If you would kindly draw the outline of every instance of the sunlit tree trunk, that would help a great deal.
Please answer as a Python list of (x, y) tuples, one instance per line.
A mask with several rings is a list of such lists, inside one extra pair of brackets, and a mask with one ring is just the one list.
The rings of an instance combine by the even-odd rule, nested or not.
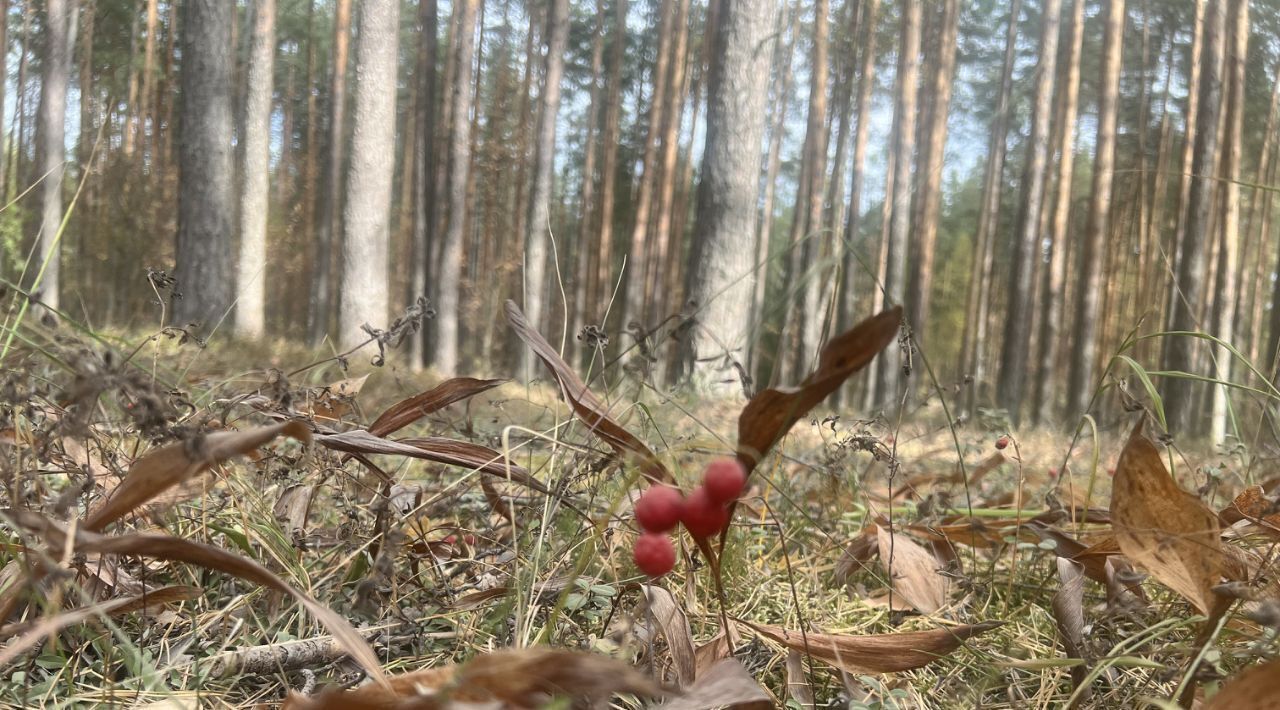
[(829, 275), (835, 271), (827, 263), (831, 252), (829, 235), (822, 233), (822, 208), (828, 149), (828, 132), (826, 122), (828, 107), (827, 94), (829, 79), (829, 0), (815, 0), (813, 48), (810, 65), (810, 91), (805, 146), (801, 169), (803, 175), (792, 223), (790, 282), (802, 288), (798, 294), (793, 317), (787, 317), (787, 325), (798, 326), (797, 349), (787, 342), (784, 346), (793, 358), (792, 367), (783, 370), (786, 381), (796, 381), (815, 361), (821, 338), (822, 310), (822, 295), (834, 281)]
[[(668, 95), (665, 104), (666, 108), (662, 126), (662, 144), (650, 239), (651, 257), (647, 259), (646, 300), (651, 312), (665, 317), (671, 310), (671, 290), (663, 287), (668, 283), (668, 259), (672, 252), (680, 252), (681, 235), (672, 233), (674, 203), (678, 172), (679, 139), (687, 91), (687, 79), (690, 0), (678, 0), (669, 73), (666, 85)], [(674, 307), (680, 307), (677, 296)]]
[(13, 156), (11, 174), (12, 186), (6, 184), (5, 203), (13, 193), (26, 189), (26, 174), (24, 168), (26, 146), (27, 120), (27, 77), (29, 64), (28, 57), (31, 40), (31, 29), (34, 3), (27, 2), (22, 4), (22, 16), (23, 20), (18, 45), (18, 67), (15, 91), (16, 105), (15, 118), (16, 128), (13, 132)]
[[(255, 0), (252, 44), (248, 75), (249, 85), (246, 98), (244, 175), (241, 182), (240, 243), (236, 288), (235, 330), (240, 336), (259, 339), (265, 332), (265, 286), (267, 251), (267, 226), (269, 187), (269, 159), (275, 47), (275, 0)], [(148, 48), (153, 46), (153, 23), (147, 41)]]
[(59, 307), (60, 272), (61, 268), (60, 226), (62, 218), (62, 192), (65, 161), (64, 137), (67, 102), (66, 98), (71, 52), (68, 37), (69, 12), (67, 0), (46, 0), (44, 7), (44, 50), (37, 124), (37, 168), (40, 179), (40, 200), (39, 255), (42, 263), (37, 275), (41, 300), (53, 310)]
[[(417, 124), (417, 140), (414, 149), (414, 160), (416, 164), (413, 206), (413, 226), (411, 268), (411, 299), (429, 294), (430, 253), (435, 234), (436, 203), (438, 198), (435, 180), (437, 170), (436, 143), (437, 107), (438, 9), (436, 0), (421, 0), (419, 5), (420, 41), (417, 79), (418, 85), (418, 100), (413, 119)], [(412, 340), (411, 361), (414, 368), (426, 365), (426, 328)]]
[(606, 102), (602, 140), (600, 206), (596, 244), (597, 265), (592, 275), (589, 299), (594, 324), (604, 327), (604, 315), (613, 289), (613, 234), (621, 116), (622, 72), (627, 42), (626, 21), (628, 0), (614, 0), (613, 38), (610, 53), (610, 68), (607, 80), (608, 94)]
[[(1269, 191), (1255, 190), (1251, 206), (1249, 224), (1252, 241), (1256, 243), (1258, 251), (1252, 285), (1249, 294), (1251, 332), (1249, 356), (1251, 362), (1260, 364), (1264, 372), (1269, 372), (1274, 363), (1268, 361), (1259, 363), (1259, 358), (1266, 352), (1263, 341), (1264, 307), (1268, 302), (1265, 293), (1265, 285), (1270, 277), (1270, 254), (1269, 243), (1271, 217), (1276, 195)], [(1264, 135), (1263, 147), (1259, 159), (1256, 181), (1262, 185), (1275, 185), (1277, 161), (1271, 159), (1276, 145), (1277, 113), (1280, 108), (1280, 72), (1272, 75), (1273, 88)]]
[(572, 342), (576, 361), (580, 359), (584, 343), (580, 333), (590, 320), (587, 298), (594, 266), (593, 259), (598, 258), (598, 250), (589, 246), (593, 241), (593, 231), (596, 227), (594, 216), (597, 210), (595, 202), (596, 170), (598, 151), (598, 126), (602, 110), (602, 90), (606, 8), (604, 0), (596, 0), (596, 7), (589, 73), (589, 99), (584, 140), (584, 152), (578, 214), (578, 226), (576, 243), (577, 265), (573, 279), (574, 288), (572, 332), (575, 336)]
[[(1188, 60), (1187, 80), (1188, 94), (1184, 118), (1185, 127), (1180, 173), (1179, 197), (1177, 202), (1178, 216), (1172, 244), (1173, 263), (1172, 268), (1174, 276), (1169, 282), (1165, 313), (1166, 329), (1172, 330), (1175, 302), (1178, 298), (1178, 279), (1190, 210), (1190, 189), (1193, 179), (1192, 168), (1197, 131), (1199, 124), (1200, 79), (1202, 72), (1202, 61), (1206, 6), (1206, 0), (1194, 0), (1194, 15), (1192, 39)], [(1172, 341), (1166, 338), (1163, 344), (1163, 357), (1167, 359)]]

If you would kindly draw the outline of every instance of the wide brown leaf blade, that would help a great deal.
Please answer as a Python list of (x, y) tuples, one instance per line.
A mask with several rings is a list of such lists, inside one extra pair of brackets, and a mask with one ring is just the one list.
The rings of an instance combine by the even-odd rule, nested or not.
[[(1083, 565), (1059, 556), (1056, 561), (1060, 586), (1052, 599), (1052, 608), (1059, 635), (1062, 640), (1067, 657), (1083, 659), (1085, 651), (1083, 637), (1085, 620), (1083, 610), (1084, 570)], [(1088, 670), (1083, 666), (1077, 666), (1072, 669), (1073, 682), (1078, 686), (1085, 678)]]
[(529, 323), (516, 303), (508, 299), (505, 304), (506, 316), (514, 331), (546, 366), (556, 380), (565, 399), (570, 405), (575, 415), (587, 425), (589, 429), (621, 455), (631, 455), (638, 458), (644, 474), (651, 482), (674, 482), (673, 477), (652, 451), (638, 438), (623, 427), (610, 415), (607, 409), (540, 333)]
[(654, 585), (641, 585), (648, 604), (649, 613), (659, 626), (665, 639), (674, 664), (679, 685), (683, 688), (693, 683), (696, 672), (696, 654), (687, 616), (670, 591)]
[(940, 659), (960, 647), (965, 640), (1001, 626), (1003, 622), (990, 621), (982, 623), (914, 632), (859, 636), (853, 635), (810, 633), (806, 635), (782, 627), (744, 622), (757, 632), (787, 647), (809, 655), (838, 669), (853, 673), (880, 673), (897, 672), (919, 668)]
[(885, 525), (879, 525), (877, 531), (880, 561), (891, 579), (893, 588), (914, 608), (924, 614), (931, 614), (946, 604), (950, 589), (950, 580), (938, 571), (942, 565), (935, 555), (904, 535), (891, 533)]
[(901, 307), (895, 307), (868, 319), (827, 342), (820, 355), (818, 367), (797, 386), (766, 389), (756, 394), (746, 405), (740, 414), (738, 426), (738, 456), (750, 471), (790, 429), (797, 421), (837, 389), (850, 376), (864, 367), (897, 337), (902, 320)]
[(200, 438), (172, 443), (150, 452), (135, 462), (122, 482), (112, 490), (107, 498), (86, 516), (80, 527), (85, 530), (97, 532), (174, 486), (232, 457), (249, 453), (282, 435), (306, 442), (311, 440), (311, 431), (301, 421), (291, 421), (242, 431), (228, 431), (216, 432)]
[(737, 659), (727, 658), (719, 661), (708, 669), (682, 696), (656, 707), (662, 710), (710, 710), (714, 708), (729, 708), (733, 710), (768, 710), (775, 707), (773, 699), (748, 672)]
[(1202, 613), (1210, 613), (1221, 602), (1211, 589), (1221, 580), (1225, 568), (1217, 518), (1199, 499), (1183, 491), (1169, 474), (1156, 447), (1143, 433), (1141, 420), (1133, 431), (1117, 463), (1110, 509), (1116, 539), (1122, 553), (1161, 582), (1189, 601)]
[[(75, 550), (88, 553), (130, 555), (189, 563), (228, 574), (294, 597), (341, 643), (345, 651), (372, 677), (378, 680), (383, 678), (380, 662), (363, 637), (340, 615), (312, 599), (257, 562), (215, 546), (165, 535), (147, 534), (103, 535), (79, 529), (75, 533)], [(39, 536), (51, 549), (66, 549), (67, 533), (59, 524), (33, 511), (10, 510), (0, 512), (0, 519), (12, 520)]]
[(478, 379), (466, 377), (458, 377), (447, 380), (428, 390), (396, 403), (383, 412), (367, 429), (374, 436), (384, 437), (411, 424), (419, 419), (455, 403), (503, 384), (507, 380), (497, 379)]
[(1204, 710), (1280, 710), (1280, 660), (1273, 660), (1250, 667), (1232, 678), (1204, 705)]

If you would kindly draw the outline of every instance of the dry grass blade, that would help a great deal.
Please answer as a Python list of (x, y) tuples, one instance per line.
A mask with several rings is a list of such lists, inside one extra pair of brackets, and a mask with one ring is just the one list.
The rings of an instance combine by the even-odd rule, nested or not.
[(1149, 572), (1156, 579), (1188, 600), (1201, 612), (1208, 614), (1221, 603), (1211, 589), (1220, 582), (1224, 569), (1223, 552), (1218, 530), (1218, 519), (1199, 499), (1183, 491), (1170, 476), (1155, 445), (1143, 434), (1141, 420), (1133, 431), (1117, 463), (1110, 510), (1118, 544), (1124, 555)]
[(692, 684), (696, 675), (696, 655), (687, 616), (668, 590), (652, 585), (642, 585), (649, 611), (659, 626), (665, 639), (675, 667), (678, 682), (681, 688), (685, 688)]
[(894, 589), (917, 610), (929, 615), (946, 605), (950, 590), (950, 580), (938, 572), (941, 564), (934, 554), (904, 535), (891, 533), (886, 526), (880, 525), (877, 532), (881, 564), (889, 575)]
[(243, 431), (216, 432), (200, 438), (170, 444), (150, 452), (135, 462), (124, 479), (99, 506), (87, 515), (81, 526), (85, 530), (98, 532), (168, 489), (232, 457), (249, 453), (282, 435), (307, 442), (311, 439), (311, 432), (301, 421), (292, 421)]
[[(1059, 556), (1057, 563), (1060, 586), (1052, 600), (1052, 607), (1057, 628), (1068, 658), (1085, 658), (1083, 638), (1084, 624), (1083, 601), (1084, 580), (1083, 565)], [(1087, 674), (1087, 669), (1083, 666), (1072, 667), (1073, 683), (1078, 686)]]
[[(152, 534), (100, 535), (91, 531), (76, 530), (74, 549), (80, 552), (139, 556), (188, 563), (222, 572), (295, 597), (343, 646), (345, 651), (374, 679), (383, 679), (381, 664), (365, 640), (342, 616), (317, 602), (256, 562), (214, 546), (170, 536)], [(12, 510), (1, 513), (39, 536), (53, 549), (65, 549), (67, 543), (65, 530), (56, 523), (34, 512)]]
[(1232, 678), (1204, 705), (1204, 710), (1280, 710), (1280, 660), (1273, 660), (1250, 667)]
[(368, 427), (368, 431), (375, 436), (383, 437), (389, 435), (438, 410), (503, 384), (507, 380), (497, 379), (484, 380), (466, 377), (458, 377), (447, 380), (428, 390), (394, 404), (386, 410)]
[(312, 698), (293, 696), (284, 704), (286, 709), (324, 710), (344, 708), (459, 707), (448, 703), (489, 703), (497, 701), (512, 707), (542, 707), (551, 697), (564, 696), (600, 701), (617, 694), (630, 694), (647, 697), (661, 696), (665, 693), (659, 686), (635, 669), (615, 659), (595, 654), (542, 647), (506, 650), (481, 655), (462, 665), (430, 669), (390, 677), (386, 686), (366, 686), (347, 692), (324, 692)]
[(506, 318), (518, 336), (546, 366), (556, 380), (565, 399), (570, 405), (575, 415), (587, 425), (589, 429), (621, 455), (633, 455), (639, 458), (644, 475), (652, 482), (674, 482), (673, 477), (652, 451), (638, 438), (629, 432), (610, 416), (606, 408), (539, 332), (529, 323), (520, 309), (512, 300), (505, 303)]
[(736, 659), (727, 658), (717, 662), (691, 687), (680, 697), (659, 706), (662, 710), (709, 710), (713, 708), (729, 708), (733, 710), (769, 710), (776, 706), (773, 699)]
[(762, 635), (795, 650), (805, 653), (838, 669), (853, 673), (879, 673), (898, 672), (922, 667), (947, 655), (960, 647), (965, 640), (1001, 626), (1004, 622), (993, 621), (925, 631), (863, 636), (811, 633), (805, 634), (775, 626), (743, 622)]
[(362, 455), (376, 454), (405, 456), (477, 470), (521, 485), (543, 494), (550, 494), (549, 490), (520, 466), (506, 463), (506, 459), (501, 453), (477, 444), (438, 437), (411, 438), (397, 441), (378, 437), (365, 430), (355, 430), (336, 434), (315, 435), (317, 443), (333, 450)]
[(754, 396), (740, 413), (738, 427), (738, 451), (741, 459), (750, 471), (790, 429), (798, 420), (832, 393), (850, 376), (865, 366), (897, 336), (902, 320), (901, 307), (895, 307), (870, 318), (827, 342), (820, 355), (818, 367), (796, 387), (765, 389)]

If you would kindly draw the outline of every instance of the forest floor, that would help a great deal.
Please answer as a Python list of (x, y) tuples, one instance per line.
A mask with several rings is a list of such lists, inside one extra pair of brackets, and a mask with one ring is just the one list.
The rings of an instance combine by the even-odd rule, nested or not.
[[(27, 324), (0, 363), (0, 471), (5, 485), (3, 599), (11, 622), (0, 630), (0, 703), (12, 707), (116, 704), (147, 707), (356, 707), (460, 707), (463, 700), (520, 708), (545, 693), (608, 697), (619, 707), (648, 707), (637, 695), (683, 689), (666, 707), (1042, 708), (1125, 707), (1215, 693), (1224, 678), (1274, 651), (1280, 620), (1272, 567), (1276, 522), (1247, 488), (1275, 467), (1254, 451), (1141, 451), (1128, 436), (1139, 416), (1129, 413), (1073, 439), (1061, 430), (1012, 434), (994, 418), (950, 426), (936, 398), (884, 422), (821, 407), (800, 420), (755, 470), (713, 565), (688, 534), (678, 534), (676, 569), (656, 581), (643, 577), (632, 560), (634, 495), (645, 488), (638, 459), (609, 450), (613, 425), (652, 445), (658, 464), (688, 491), (712, 459), (733, 455), (742, 403), (666, 395), (625, 378), (591, 382), (610, 417), (593, 432), (575, 414), (550, 377), (532, 385), (465, 379), (444, 381), (403, 368), (397, 351), (375, 369), (366, 354), (316, 363), (313, 351), (283, 343), (198, 345), (177, 336), (102, 336)], [(1172, 529), (1138, 543), (1170, 552), (1182, 566), (1173, 572), (1139, 556), (1112, 531), (1114, 516), (1135, 514), (1112, 496), (1112, 483), (1166, 464), (1205, 510), (1222, 511), (1221, 561), (1207, 563), (1180, 543), (1197, 533)], [(1228, 580), (1229, 610), (1216, 610), (1197, 564)], [(1158, 502), (1136, 513), (1177, 518), (1186, 512)], [(365, 679), (376, 672), (393, 678), (395, 693)], [(361, 685), (371, 698), (333, 690)]]

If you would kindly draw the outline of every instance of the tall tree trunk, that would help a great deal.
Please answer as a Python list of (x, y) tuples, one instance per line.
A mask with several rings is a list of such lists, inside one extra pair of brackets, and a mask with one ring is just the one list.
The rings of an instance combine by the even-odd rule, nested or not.
[(60, 267), (60, 227), (62, 219), (62, 193), (65, 159), (64, 135), (67, 103), (66, 98), (71, 52), (68, 40), (68, 21), (74, 21), (74, 13), (68, 13), (67, 0), (46, 0), (44, 22), (45, 53), (42, 64), (41, 90), (37, 126), (37, 162), (40, 178), (40, 195), (41, 215), (39, 237), (41, 266), (36, 277), (42, 301), (55, 311), (59, 307)]
[(151, 99), (156, 71), (155, 64), (157, 27), (158, 23), (158, 0), (147, 0), (143, 60), (143, 66), (141, 72), (141, 86), (138, 98), (137, 118), (133, 128), (135, 145), (143, 145), (146, 129), (147, 120), (151, 112), (152, 103)]
[(345, 348), (355, 347), (368, 336), (361, 326), (380, 327), (389, 316), (389, 218), (392, 198), (395, 144), (399, 9), (399, 0), (361, 0), (357, 72), (364, 80), (356, 83), (350, 167), (347, 178), (347, 200), (344, 211), (343, 264), (338, 337)]
[(1122, 65), (1123, 30), (1125, 13), (1124, 0), (1107, 0), (1103, 51), (1099, 84), (1099, 105), (1096, 152), (1088, 214), (1082, 247), (1081, 276), (1076, 306), (1072, 365), (1068, 395), (1068, 416), (1072, 421), (1085, 413), (1094, 390), (1095, 371), (1098, 358), (1098, 335), (1101, 316), (1099, 301), (1103, 283), (1103, 259), (1109, 225), (1114, 167), (1119, 82)]
[(726, 371), (727, 360), (742, 363), (749, 334), (752, 284), (751, 238), (755, 233), (756, 205), (770, 53), (766, 39), (773, 26), (774, 3), (724, 2), (718, 12), (708, 86), (707, 136), (697, 200), (696, 236), (689, 275), (689, 292), (699, 308), (689, 358), (694, 383), (709, 390), (726, 393), (739, 390), (735, 373)]
[(1036, 380), (1033, 402), (1036, 423), (1047, 421), (1052, 417), (1054, 399), (1062, 389), (1059, 367), (1059, 348), (1063, 328), (1070, 216), (1073, 194), (1075, 135), (1080, 79), (1080, 62), (1083, 44), (1085, 0), (1073, 0), (1072, 16), (1067, 36), (1068, 52), (1065, 67), (1061, 74), (1058, 91), (1062, 98), (1057, 150), (1059, 155), (1057, 187), (1049, 231), (1050, 249), (1049, 273), (1044, 282), (1041, 305), (1043, 309), (1039, 339), (1040, 343), (1039, 376)]
[[(99, 106), (93, 79), (93, 42), (96, 12), (96, 0), (83, 0), (80, 12), (82, 25), (79, 35), (79, 55), (80, 59), (78, 75), (79, 109), (79, 132), (76, 149), (76, 160), (80, 167), (79, 176), (84, 182), (84, 189), (78, 201), (78, 252), (83, 257), (79, 271), (80, 289), (87, 293), (95, 292), (97, 285), (97, 260), (94, 256), (94, 218), (95, 214), (94, 183), (86, 178), (92, 173), (93, 151), (96, 138)], [(4, 36), (5, 14), (7, 10), (7, 0), (0, 0), (0, 48), (7, 47)], [(0, 150), (0, 184), (4, 183), (3, 150)], [(5, 77), (4, 60), (0, 57), (0, 77)], [(3, 107), (4, 101), (0, 98), (0, 117), (4, 112)], [(90, 315), (101, 315), (91, 309)], [(0, 145), (4, 140), (0, 134)]]
[[(416, 163), (411, 270), (411, 299), (426, 297), (429, 291), (428, 276), (431, 272), (430, 257), (435, 235), (437, 193), (435, 178), (437, 171), (436, 137), (437, 131), (437, 111), (438, 9), (436, 0), (421, 0), (419, 7), (420, 41), (417, 79), (418, 83), (418, 102), (413, 120), (417, 122), (417, 142), (414, 148), (414, 159)], [(412, 339), (411, 365), (416, 368), (426, 364), (426, 328), (422, 333)]]
[[(1226, 110), (1227, 122), (1223, 161), (1223, 207), (1220, 255), (1218, 266), (1219, 276), (1215, 294), (1217, 334), (1220, 344), (1216, 348), (1216, 378), (1222, 383), (1230, 383), (1232, 375), (1232, 352), (1225, 344), (1237, 345), (1235, 311), (1240, 288), (1238, 281), (1241, 161), (1243, 120), (1245, 109), (1245, 80), (1249, 31), (1249, 0), (1232, 0), (1228, 28), (1224, 73), (1224, 80), (1229, 81), (1229, 93)], [(1211, 435), (1214, 444), (1222, 444), (1226, 439), (1229, 402), (1228, 384), (1215, 384), (1213, 388)]]
[(1018, 213), (1009, 291), (1009, 304), (1006, 318), (997, 398), (1016, 426), (1020, 421), (1025, 389), (1025, 377), (1031, 354), (1030, 343), (1036, 300), (1033, 275), (1036, 263), (1041, 254), (1040, 213), (1047, 180), (1049, 149), (1049, 128), (1056, 66), (1060, 0), (1046, 0), (1042, 9), (1039, 63), (1037, 67), (1030, 132), (1024, 174), (1022, 195)]
[(580, 361), (584, 343), (582, 330), (590, 321), (590, 307), (587, 300), (592, 274), (595, 270), (593, 260), (598, 259), (598, 250), (587, 246), (592, 243), (593, 231), (596, 227), (593, 217), (597, 209), (595, 202), (596, 170), (598, 147), (598, 127), (602, 110), (601, 82), (603, 78), (606, 6), (604, 0), (596, 0), (595, 22), (591, 48), (591, 60), (588, 77), (589, 85), (589, 99), (584, 140), (584, 152), (578, 216), (578, 231), (576, 243), (577, 266), (574, 278), (573, 320), (572, 331), (575, 335), (573, 346), (575, 356), (573, 362)]
[[(1193, 178), (1192, 167), (1194, 159), (1194, 149), (1199, 121), (1200, 80), (1202, 73), (1202, 61), (1206, 6), (1206, 0), (1194, 0), (1194, 21), (1187, 76), (1188, 95), (1184, 121), (1185, 127), (1181, 165), (1177, 221), (1172, 246), (1173, 261), (1172, 268), (1174, 278), (1169, 280), (1165, 311), (1166, 317), (1166, 330), (1172, 330), (1175, 302), (1178, 298), (1178, 279), (1190, 210), (1190, 189)], [(1165, 339), (1163, 346), (1163, 357), (1167, 360), (1172, 339)]]
[[(1174, 330), (1193, 331), (1205, 328), (1206, 324), (1199, 309), (1204, 291), (1207, 266), (1206, 248), (1213, 234), (1211, 217), (1213, 197), (1213, 182), (1210, 178), (1218, 164), (1219, 133), (1218, 129), (1222, 98), (1222, 80), (1221, 67), (1224, 55), (1224, 36), (1226, 21), (1226, 9), (1224, 0), (1210, 0), (1207, 10), (1204, 40), (1200, 61), (1199, 91), (1195, 141), (1191, 175), (1196, 176), (1191, 182), (1188, 194), (1189, 205), (1178, 270), (1177, 289), (1179, 294), (1173, 301), (1172, 325)], [(1192, 434), (1195, 409), (1192, 405), (1193, 388), (1189, 379), (1171, 378), (1165, 381), (1164, 406), (1172, 433), (1186, 435)], [(1170, 336), (1166, 350), (1166, 370), (1193, 372), (1195, 359), (1194, 338)]]
[(853, 326), (857, 311), (856, 277), (861, 267), (857, 260), (855, 246), (860, 241), (861, 223), (861, 199), (865, 178), (865, 157), (870, 131), (871, 96), (875, 81), (877, 23), (880, 0), (864, 0), (863, 18), (864, 32), (861, 53), (861, 67), (857, 103), (857, 127), (855, 132), (851, 172), (851, 179), (842, 256), (842, 277), (838, 327), (841, 332)]
[[(1253, 278), (1248, 300), (1251, 310), (1251, 317), (1247, 319), (1251, 324), (1249, 359), (1256, 364), (1264, 352), (1263, 341), (1264, 306), (1268, 303), (1264, 293), (1264, 285), (1270, 278), (1270, 254), (1268, 249), (1270, 230), (1271, 214), (1276, 196), (1270, 191), (1254, 190), (1250, 213), (1249, 226), (1252, 235), (1250, 240), (1257, 244), (1258, 251)], [(1264, 141), (1258, 164), (1256, 183), (1263, 185), (1275, 184), (1276, 168), (1271, 155), (1276, 147), (1277, 113), (1280, 109), (1280, 71), (1272, 76), (1273, 88), (1264, 135)], [(1263, 369), (1268, 372), (1274, 363), (1266, 361)]]
[(5, 202), (7, 203), (11, 195), (27, 188), (24, 168), (26, 144), (27, 86), (27, 77), (29, 64), (28, 57), (31, 40), (31, 28), (34, 3), (27, 2), (22, 5), (22, 15), (23, 19), (18, 51), (19, 57), (15, 96), (16, 100), (14, 143), (14, 157), (12, 163), (12, 173), (13, 187), (6, 185)]
[(317, 345), (328, 333), (332, 316), (333, 290), (332, 279), (334, 247), (334, 235), (340, 232), (337, 225), (340, 216), (343, 193), (342, 179), (344, 160), (347, 71), (350, 31), (351, 0), (336, 0), (332, 56), (333, 60), (330, 87), (329, 125), (322, 197), (319, 201), (320, 214), (316, 226), (316, 258), (312, 275), (309, 332), (311, 342)]
[[(906, 262), (909, 237), (912, 175), (912, 159), (915, 149), (917, 83), (919, 64), (921, 17), (921, 3), (917, 0), (906, 0), (903, 9), (899, 72), (900, 76), (898, 98), (894, 121), (897, 133), (894, 148), (898, 162), (892, 197), (892, 221), (887, 246), (887, 265), (884, 282), (885, 298), (890, 304), (903, 304), (905, 296)], [(876, 389), (879, 403), (884, 406), (898, 399), (904, 375), (900, 349), (891, 344), (881, 355), (879, 360), (878, 381)]]
[(600, 205), (597, 233), (598, 266), (591, 276), (589, 295), (592, 322), (603, 328), (605, 314), (612, 286), (613, 264), (613, 234), (621, 116), (622, 74), (627, 40), (626, 21), (628, 2), (624, 0), (614, 0), (613, 38), (610, 53), (610, 64), (602, 141)]
[(201, 322), (207, 330), (215, 326), (231, 307), (234, 274), (232, 261), (233, 169), (232, 160), (231, 69), (230, 38), (232, 6), (220, 0), (186, 0), (183, 8), (181, 94), (182, 137), (179, 148), (180, 169), (176, 258), (176, 276), (182, 297), (174, 302), (173, 323)]
[(947, 133), (947, 121), (953, 81), (958, 30), (959, 0), (945, 0), (936, 62), (933, 67), (933, 74), (924, 86), (932, 107), (927, 125), (922, 127), (927, 138), (921, 147), (919, 185), (916, 197), (918, 211), (910, 247), (907, 321), (913, 329), (917, 343), (922, 342), (927, 330), (933, 281), (933, 268), (941, 200), (941, 180)]
[[(823, 202), (828, 148), (827, 111), (827, 88), (829, 77), (829, 0), (816, 0), (809, 108), (804, 165), (805, 177), (802, 190), (803, 201), (798, 201), (792, 232), (794, 245), (804, 238), (803, 247), (792, 252), (793, 259), (803, 254), (803, 264), (792, 270), (792, 280), (804, 284), (799, 311), (799, 348), (795, 361), (800, 371), (793, 369), (788, 375), (791, 380), (799, 379), (800, 372), (816, 362), (821, 340), (823, 310), (821, 304), (824, 291), (836, 282), (830, 276), (835, 270), (828, 264), (832, 251), (830, 235), (822, 232)], [(805, 280), (800, 278), (805, 268), (812, 269)]]
[(999, 217), (1000, 198), (1003, 187), (1003, 171), (1006, 151), (1012, 78), (1021, 0), (1011, 0), (999, 91), (987, 154), (988, 158), (984, 176), (966, 305), (966, 321), (962, 346), (962, 371), (972, 382), (967, 392), (966, 411), (973, 412), (978, 401), (979, 389), (986, 386), (986, 361), (982, 351), (987, 347), (988, 314), (990, 306), (989, 286), (994, 264), (994, 237)]
[[(269, 196), (270, 144), (275, 44), (275, 0), (255, 0), (251, 53), (249, 61), (245, 124), (244, 173), (241, 184), (240, 243), (236, 288), (235, 331), (243, 338), (261, 338), (265, 331), (265, 273), (267, 265), (267, 224)], [(147, 40), (147, 47), (154, 47), (152, 23)], [(156, 0), (150, 0), (151, 11)], [(286, 133), (285, 142), (291, 139)]]
[[(529, 218), (525, 249), (525, 304), (529, 322), (539, 329), (545, 326), (546, 307), (550, 301), (546, 280), (546, 270), (550, 256), (547, 248), (552, 184), (557, 120), (560, 102), (565, 50), (568, 32), (568, 0), (552, 0), (547, 17), (547, 43), (543, 86), (538, 116), (534, 164), (535, 168), (529, 207)], [(526, 348), (524, 352), (525, 373), (526, 381), (531, 378), (535, 362), (533, 353)]]
[(454, 27), (457, 35), (453, 42), (455, 73), (451, 88), (449, 159), (447, 190), (449, 213), (436, 270), (438, 312), (436, 366), (443, 375), (452, 376), (457, 372), (459, 363), (460, 272), (462, 268), (462, 247), (466, 207), (466, 190), (471, 161), (470, 138), (471, 123), (468, 113), (472, 100), (473, 57), (477, 10), (480, 0), (456, 0), (454, 10), (457, 17)]
[[(7, 187), (9, 183), (9, 175), (8, 142), (5, 136), (4, 126), (5, 106), (7, 98), (9, 41), (8, 34), (8, 17), (10, 6), (9, 0), (0, 0), (0, 84), (4, 85), (5, 91), (0, 91), (0, 198), (7, 202)], [(93, 33), (88, 33), (91, 38)]]
[[(689, 19), (690, 0), (678, 0), (671, 60), (666, 85), (668, 95), (665, 102), (666, 109), (662, 129), (662, 145), (650, 243), (652, 247), (652, 258), (647, 260), (648, 274), (646, 278), (646, 302), (650, 304), (651, 312), (665, 316), (670, 310), (668, 301), (673, 292), (664, 288), (670, 252), (679, 252), (680, 235), (672, 235), (672, 228), (675, 190), (678, 174), (679, 140), (687, 86)], [(676, 247), (671, 246), (674, 238)]]

